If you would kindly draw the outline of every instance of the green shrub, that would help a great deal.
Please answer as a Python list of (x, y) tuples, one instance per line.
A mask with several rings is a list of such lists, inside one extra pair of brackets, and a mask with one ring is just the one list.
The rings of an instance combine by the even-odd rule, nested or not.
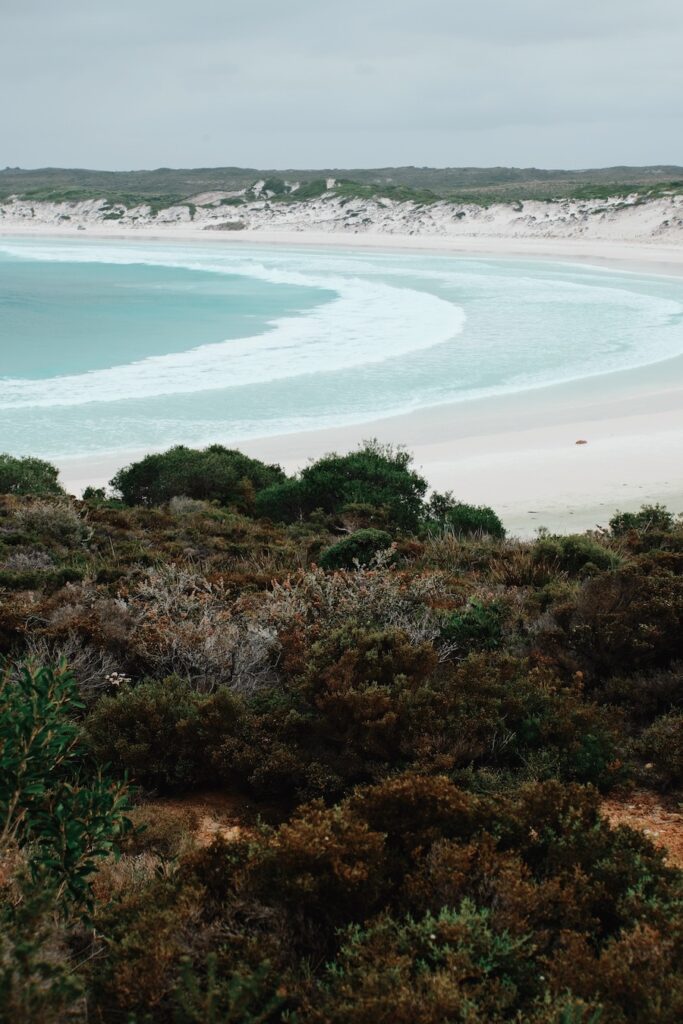
[(62, 915), (55, 912), (54, 891), (44, 884), (32, 885), (23, 878), (12, 895), (14, 899), (5, 900), (0, 888), (0, 1024), (13, 1024), (37, 1022), (41, 1024), (62, 1024), (66, 1021), (80, 1022), (85, 990), (84, 980), (74, 970), (68, 947), (71, 932)]
[(343, 934), (341, 949), (321, 980), (303, 1014), (303, 1021), (319, 1024), (367, 1024), (370, 1019), (380, 1024), (441, 1024), (446, 1021), (490, 1022), (508, 1020), (533, 986), (533, 935), (512, 933), (492, 926), (490, 911), (464, 899), (456, 910), (445, 907), (416, 920), (409, 916), (403, 920), (384, 914), (365, 927), (354, 925)]
[(663, 790), (682, 787), (683, 781), (683, 711), (674, 710), (656, 719), (642, 734), (636, 745), (636, 749), (645, 763), (643, 779)]
[(95, 507), (106, 506), (107, 498), (106, 488), (102, 487), (97, 488), (89, 485), (84, 488), (82, 495), (82, 500), (87, 503), (91, 504)]
[(90, 538), (91, 532), (86, 521), (82, 518), (74, 507), (65, 500), (52, 501), (48, 500), (40, 500), (18, 507), (12, 517), (11, 522), (18, 530), (29, 536), (36, 536), (69, 547), (78, 547)]
[(0, 457), (0, 494), (14, 494), (40, 496), (63, 495), (64, 491), (58, 482), (59, 472), (56, 467), (45, 461), (35, 458), (16, 458), (4, 452)]
[(93, 925), (106, 942), (106, 955), (93, 957), (88, 978), (91, 1001), (98, 1007), (100, 1020), (166, 1024), (171, 1020), (184, 1018), (166, 1012), (193, 943), (206, 938), (201, 929), (198, 895), (161, 871), (127, 887), (113, 900), (105, 900), (97, 909)]
[(648, 725), (656, 718), (672, 710), (683, 709), (683, 663), (673, 663), (670, 668), (624, 675), (614, 676), (598, 684), (594, 690), (595, 698), (606, 704), (611, 704), (626, 709), (630, 720), (640, 726)]
[(304, 517), (305, 512), (301, 485), (299, 480), (289, 479), (272, 485), (257, 493), (255, 499), (254, 509), (257, 516), (269, 519), (275, 522), (293, 523)]
[(505, 530), (501, 521), (495, 512), (487, 506), (476, 506), (454, 500), (451, 491), (444, 494), (434, 492), (429, 500), (426, 511), (428, 524), (432, 529), (450, 530), (459, 535), (486, 535), (501, 539), (505, 537)]
[(209, 695), (196, 693), (186, 681), (174, 677), (161, 681), (149, 681), (134, 687), (125, 685), (117, 695), (102, 698), (85, 721), (86, 738), (94, 754), (100, 762), (109, 763), (119, 771), (128, 773), (135, 782), (164, 790), (179, 790), (213, 781), (212, 754), (235, 729), (239, 716), (239, 703), (224, 690)]
[(454, 664), (437, 664), (437, 654), (430, 644), (412, 645), (404, 633), (390, 629), (357, 628), (336, 630), (308, 649), (302, 674), (292, 679), (285, 690), (262, 694), (244, 703), (244, 716), (233, 731), (227, 730), (212, 758), (217, 778), (242, 780), (261, 796), (339, 798), (357, 784), (385, 777), (395, 770), (412, 768), (427, 773), (477, 771), (502, 774), (507, 778), (578, 780), (608, 787), (621, 778), (617, 769), (618, 739), (614, 711), (586, 702), (578, 687), (561, 687), (555, 677), (509, 657), (481, 653)]
[(472, 600), (463, 610), (450, 614), (443, 627), (443, 635), (445, 640), (455, 645), (458, 651), (483, 650), (492, 650), (499, 646), (502, 635), (502, 609), (497, 602), (484, 603)]
[(237, 451), (215, 445), (203, 450), (197, 450), (178, 445), (164, 453), (148, 455), (142, 460), (118, 471), (110, 484), (121, 496), (125, 504), (153, 506), (167, 502), (174, 497), (183, 496), (200, 500), (214, 500), (246, 512), (252, 511), (255, 495), (260, 491), (284, 480), (284, 474), (279, 466), (264, 464)]
[(581, 586), (573, 607), (562, 609), (561, 618), (566, 620), (567, 640), (592, 669), (602, 675), (616, 674), (664, 667), (673, 660), (683, 658), (683, 578), (666, 574), (644, 575), (635, 567), (628, 567), (587, 579)]
[(265, 179), (263, 186), (263, 192), (269, 192), (275, 195), (281, 195), (286, 193), (287, 189), (284, 180), (274, 176), (272, 176)]
[(59, 590), (67, 584), (79, 582), (83, 579), (84, 573), (80, 570), (69, 568), (63, 568), (54, 570), (14, 571), (0, 570), (0, 586), (10, 590), (37, 590), (42, 587), (46, 594)]
[(417, 530), (422, 513), (422, 500), (427, 487), (426, 481), (411, 468), (412, 457), (406, 451), (372, 441), (353, 452), (344, 455), (330, 454), (306, 467), (295, 481), (266, 490), (257, 496), (256, 513), (284, 522), (292, 522), (301, 516), (308, 516), (318, 509), (330, 515), (340, 516), (347, 507), (361, 505), (383, 511), (390, 525), (408, 531)]
[(390, 548), (392, 541), (391, 535), (383, 531), (375, 529), (362, 529), (324, 550), (320, 557), (320, 565), (326, 569), (352, 569), (357, 565), (367, 565), (371, 563), (377, 554)]
[(618, 512), (609, 520), (609, 527), (613, 536), (622, 536), (632, 531), (639, 533), (658, 532), (669, 532), (674, 526), (674, 515), (663, 506), (659, 504), (654, 505), (643, 505), (639, 511), (633, 513), (625, 512)]
[(581, 535), (570, 535), (566, 536), (544, 536), (533, 545), (533, 559), (536, 564), (547, 563), (554, 564), (560, 570), (570, 573), (576, 573), (589, 568), (600, 570), (607, 570), (618, 566), (621, 560), (617, 554), (590, 537)]
[(215, 758), (217, 770), (223, 778), (240, 777), (261, 795), (269, 794), (291, 799), (293, 795), (334, 797), (344, 793), (355, 784), (383, 775), (394, 765), (409, 763), (415, 759), (412, 743), (415, 716), (424, 710), (426, 697), (412, 705), (410, 692), (419, 691), (436, 664), (436, 657), (429, 644), (412, 645), (400, 630), (348, 628), (333, 631), (310, 648), (303, 673), (292, 680), (285, 692), (274, 691), (247, 701), (243, 725), (235, 737), (226, 737)]
[(296, 201), (303, 201), (317, 198), (324, 194), (327, 190), (327, 182), (325, 178), (320, 179), (314, 179), (301, 183), (298, 189), (292, 194), (292, 198)]
[(127, 800), (124, 788), (93, 769), (89, 774), (85, 762), (86, 753), (75, 716), (83, 707), (78, 701), (75, 681), (64, 666), (54, 669), (23, 664), (6, 666), (0, 677), (0, 855), (6, 852), (8, 843), (13, 842), (29, 850), (29, 864), (33, 878), (48, 886), (53, 885), (72, 901), (83, 902), (90, 898), (90, 880), (99, 859), (109, 854), (129, 824), (125, 816)]

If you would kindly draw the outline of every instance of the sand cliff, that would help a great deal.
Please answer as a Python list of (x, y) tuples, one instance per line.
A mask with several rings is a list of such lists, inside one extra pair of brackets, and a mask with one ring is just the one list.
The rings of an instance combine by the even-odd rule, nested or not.
[(301, 201), (276, 202), (259, 197), (244, 201), (230, 193), (206, 193), (193, 197), (184, 203), (155, 211), (149, 204), (129, 208), (100, 199), (77, 202), (36, 202), (14, 197), (0, 204), (0, 228), (6, 232), (14, 228), (57, 228), (66, 232), (97, 229), (98, 234), (156, 230), (160, 234), (179, 228), (198, 233), (309, 233), (353, 236), (374, 235), (442, 239), (577, 239), (674, 244), (683, 241), (683, 195), (674, 194), (648, 199), (637, 194), (611, 199), (536, 201), (498, 203), (485, 207), (469, 204), (458, 205), (443, 201), (425, 204), (387, 199), (343, 198), (331, 191), (318, 198)]

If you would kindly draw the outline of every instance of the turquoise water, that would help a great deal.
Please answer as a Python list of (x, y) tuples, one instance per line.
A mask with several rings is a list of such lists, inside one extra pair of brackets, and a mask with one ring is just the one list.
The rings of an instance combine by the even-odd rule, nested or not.
[(0, 356), (0, 376), (46, 378), (129, 363), (145, 356), (182, 352), (199, 336), (203, 343), (215, 343), (267, 330), (270, 319), (286, 315), (296, 315), (334, 296), (317, 289), (274, 284), (265, 289), (261, 282), (240, 276), (141, 264), (110, 264), (102, 262), (56, 262), (45, 259), (14, 259), (0, 251), (0, 337), (9, 339)]
[(504, 393), (643, 365), (683, 354), (683, 283), (677, 279), (607, 271), (598, 268), (536, 261), (473, 259), (441, 256), (208, 245), (0, 240), (0, 450), (51, 457), (165, 446), (176, 443), (204, 444), (368, 420), (421, 407)]

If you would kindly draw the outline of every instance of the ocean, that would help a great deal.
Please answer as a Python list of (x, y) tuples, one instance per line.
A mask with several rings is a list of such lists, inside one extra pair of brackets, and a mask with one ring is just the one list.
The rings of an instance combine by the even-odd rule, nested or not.
[(360, 422), (440, 404), (517, 391), (645, 365), (683, 354), (683, 280), (564, 263), (345, 250), (209, 244), (27, 240), (0, 239), (0, 450), (49, 458), (221, 442), (237, 446), (244, 439)]

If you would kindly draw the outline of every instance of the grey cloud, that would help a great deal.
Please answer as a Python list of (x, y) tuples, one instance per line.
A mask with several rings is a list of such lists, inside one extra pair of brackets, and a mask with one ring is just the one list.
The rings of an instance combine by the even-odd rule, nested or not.
[(190, 5), (173, 0), (120, 0), (116, 5), (100, 0), (0, 0), (0, 163), (34, 166), (49, 164), (113, 167), (234, 163), (265, 166), (298, 166), (490, 163), (580, 166), (614, 163), (683, 162), (683, 61), (683, 6), (676, 0), (563, 0), (468, 0), (395, 0), (391, 3), (351, 0), (342, 3), (270, 0), (250, 5), (232, 0), (198, 0)]

